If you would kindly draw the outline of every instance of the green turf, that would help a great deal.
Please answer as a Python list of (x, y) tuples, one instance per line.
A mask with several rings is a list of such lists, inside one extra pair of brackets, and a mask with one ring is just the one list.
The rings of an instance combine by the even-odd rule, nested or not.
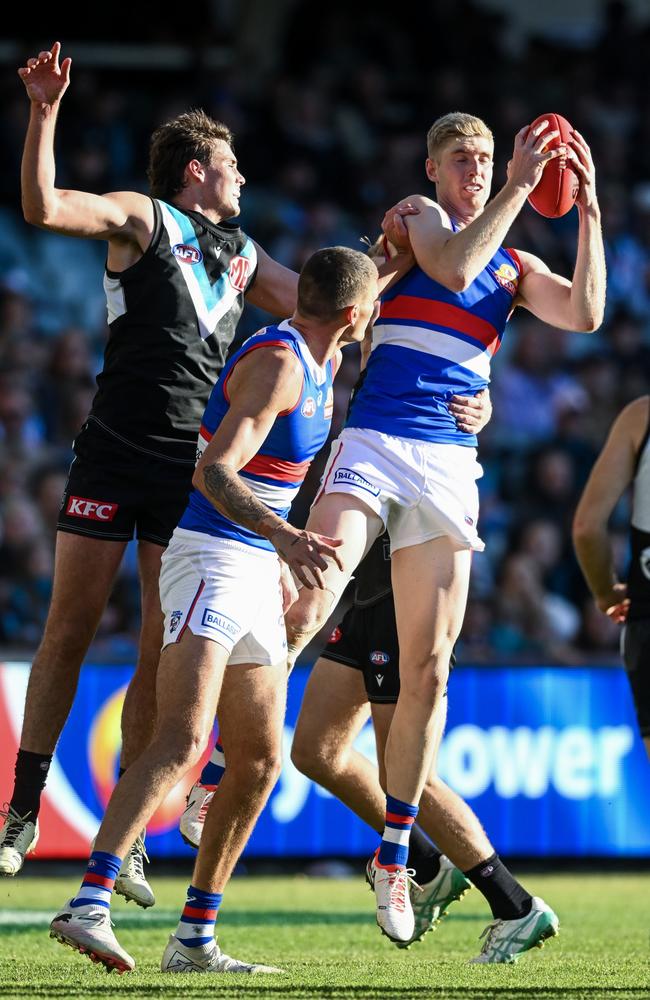
[(486, 904), (475, 890), (451, 908), (448, 919), (422, 943), (404, 953), (391, 945), (374, 924), (373, 898), (361, 879), (341, 880), (242, 877), (232, 881), (220, 917), (220, 942), (226, 952), (241, 958), (278, 965), (288, 972), (282, 977), (161, 975), (157, 970), (162, 951), (183, 902), (186, 879), (152, 878), (159, 901), (153, 910), (144, 912), (117, 899), (113, 908), (118, 938), (137, 960), (137, 971), (118, 978), (48, 938), (47, 921), (78, 885), (76, 878), (0, 880), (0, 997), (99, 997), (176, 997), (188, 1000), (199, 996), (289, 998), (411, 998), (428, 997), (524, 1000), (557, 997), (615, 1000), (650, 996), (650, 875), (642, 873), (611, 875), (528, 875), (523, 882), (556, 909), (562, 924), (560, 937), (522, 957), (516, 966), (469, 966), (466, 961), (479, 951), (478, 936), (489, 919)]

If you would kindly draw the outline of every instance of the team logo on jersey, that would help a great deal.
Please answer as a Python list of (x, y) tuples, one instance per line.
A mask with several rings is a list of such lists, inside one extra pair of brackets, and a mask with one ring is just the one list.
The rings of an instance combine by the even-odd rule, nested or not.
[(519, 277), (517, 270), (511, 265), (504, 263), (494, 273), (495, 278), (501, 286), (507, 290), (510, 294), (515, 295), (517, 288)]
[(176, 630), (182, 618), (183, 614), (182, 610), (176, 610), (171, 613), (169, 629), (170, 634), (173, 634)]
[(340, 627), (336, 626), (332, 632), (328, 640), (328, 644), (333, 644), (339, 642), (342, 637), (342, 633)]
[(70, 495), (65, 511), (66, 514), (78, 517), (86, 518), (97, 521), (112, 521), (114, 518), (119, 506), (117, 503), (99, 502)]
[(333, 412), (333, 404), (334, 400), (333, 389), (331, 386), (328, 389), (324, 407), (324, 417), (327, 419), (331, 419)]
[(389, 655), (385, 652), (376, 650), (371, 653), (369, 658), (373, 665), (378, 666), (384, 666), (388, 664), (390, 660)]
[(378, 496), (380, 492), (379, 488), (374, 486), (362, 476), (350, 469), (341, 466), (336, 472), (333, 480), (334, 484), (343, 484), (355, 486), (368, 492), (374, 496)]
[(309, 395), (304, 401), (301, 407), (301, 413), (304, 417), (308, 418), (312, 418), (316, 413), (317, 409), (317, 405), (315, 399)]
[(249, 259), (238, 254), (231, 260), (229, 270), (229, 279), (232, 286), (239, 292), (245, 292), (251, 267)]
[(203, 255), (200, 249), (191, 245), (179, 243), (172, 247), (172, 254), (182, 263), (193, 265), (201, 263), (203, 259)]

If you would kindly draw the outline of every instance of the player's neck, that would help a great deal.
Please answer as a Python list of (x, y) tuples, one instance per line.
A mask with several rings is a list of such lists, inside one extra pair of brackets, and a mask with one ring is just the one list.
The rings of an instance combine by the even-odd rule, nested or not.
[(481, 214), (482, 209), (475, 209), (468, 206), (459, 206), (441, 196), (438, 199), (438, 203), (459, 228), (465, 228)]
[(321, 367), (334, 356), (339, 346), (338, 339), (338, 329), (335, 333), (329, 328), (309, 321), (300, 315), (294, 314), (289, 321), (291, 326), (301, 334), (315, 362)]
[(183, 191), (174, 197), (174, 204), (182, 210), (196, 212), (202, 215), (215, 225), (218, 225), (233, 214), (226, 215), (213, 208), (204, 205), (199, 202), (188, 191)]

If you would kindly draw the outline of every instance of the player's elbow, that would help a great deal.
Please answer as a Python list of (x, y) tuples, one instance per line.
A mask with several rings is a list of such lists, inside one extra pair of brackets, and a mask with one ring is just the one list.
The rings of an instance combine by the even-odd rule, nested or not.
[(572, 538), (575, 548), (579, 549), (590, 543), (598, 532), (598, 527), (593, 518), (593, 517), (578, 508), (574, 516), (572, 527)]
[(56, 228), (56, 207), (44, 201), (31, 202), (23, 197), (22, 203), (23, 217), (27, 223), (46, 229), (52, 229)]

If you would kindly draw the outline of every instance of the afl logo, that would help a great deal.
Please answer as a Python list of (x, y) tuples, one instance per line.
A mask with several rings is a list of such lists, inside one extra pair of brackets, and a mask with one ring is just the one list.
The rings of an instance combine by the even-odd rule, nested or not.
[(390, 659), (389, 655), (381, 651), (373, 651), (370, 655), (370, 661), (376, 666), (382, 666), (387, 665)]
[(302, 415), (307, 418), (311, 418), (315, 415), (317, 407), (314, 398), (310, 396), (305, 399), (302, 405), (301, 410)]
[(201, 263), (203, 259), (203, 255), (199, 248), (186, 244), (177, 244), (172, 247), (172, 254), (182, 263), (194, 265)]
[(229, 279), (232, 286), (239, 292), (244, 292), (246, 289), (248, 278), (250, 271), (250, 261), (246, 258), (242, 256), (236, 256), (231, 260), (229, 270)]

